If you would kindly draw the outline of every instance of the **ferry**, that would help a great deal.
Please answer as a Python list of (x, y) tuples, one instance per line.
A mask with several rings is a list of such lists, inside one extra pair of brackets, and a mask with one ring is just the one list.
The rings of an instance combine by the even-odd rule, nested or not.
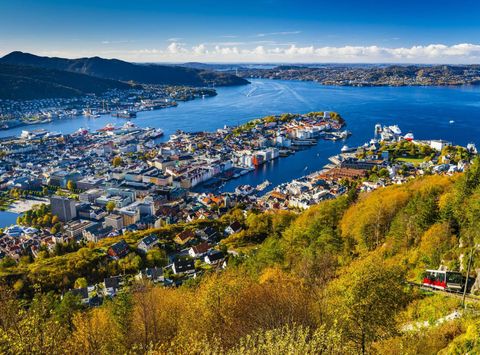
[(113, 114), (112, 115), (112, 116), (120, 118), (125, 118), (127, 119), (134, 118), (138, 115), (137, 114), (135, 111), (129, 110), (121, 110), (123, 111), (119, 111)]
[(263, 183), (259, 184), (256, 188), (256, 190), (260, 192), (261, 191), (262, 191), (270, 185), (271, 185), (271, 182), (269, 180), (265, 180)]
[(164, 131), (162, 129), (158, 128), (157, 129), (153, 129), (149, 135), (151, 139), (152, 137), (153, 139), (158, 138), (164, 135)]

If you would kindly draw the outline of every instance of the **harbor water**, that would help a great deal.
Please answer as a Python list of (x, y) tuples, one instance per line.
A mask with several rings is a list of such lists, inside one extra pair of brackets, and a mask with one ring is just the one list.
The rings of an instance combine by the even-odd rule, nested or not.
[[(281, 158), (263, 165), (250, 173), (229, 181), (223, 187), (223, 191), (232, 191), (240, 184), (257, 185), (268, 179), (272, 183), (267, 189), (320, 169), (328, 162), (328, 157), (339, 153), (343, 145), (355, 146), (360, 145), (372, 138), (375, 124), (389, 125), (398, 124), (404, 133), (412, 132), (417, 139), (443, 139), (451, 141), (455, 144), (479, 143), (480, 131), (480, 86), (448, 87), (339, 87), (323, 86), (313, 82), (269, 80), (251, 80), (251, 84), (246, 86), (218, 88), (218, 96), (179, 103), (178, 107), (154, 111), (141, 112), (132, 120), (137, 126), (162, 128), (165, 132), (165, 139), (177, 130), (192, 131), (210, 131), (228, 125), (237, 125), (258, 117), (286, 112), (297, 113), (328, 110), (340, 113), (347, 123), (347, 128), (353, 135), (345, 141), (319, 141), (317, 145), (299, 152), (286, 158)], [(125, 119), (105, 115), (95, 119), (81, 116), (32, 126), (17, 128), (0, 132), (0, 136), (19, 135), (23, 129), (31, 130), (39, 128), (66, 133), (72, 133), (81, 127), (95, 130), (103, 127), (109, 123), (119, 126), (125, 123)]]

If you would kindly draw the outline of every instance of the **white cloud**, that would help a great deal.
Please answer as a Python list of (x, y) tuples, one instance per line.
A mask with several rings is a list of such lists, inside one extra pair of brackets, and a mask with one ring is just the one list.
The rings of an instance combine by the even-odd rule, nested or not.
[[(203, 61), (211, 61), (226, 62), (230, 61), (245, 62), (265, 61), (272, 62), (355, 62), (430, 63), (480, 63), (480, 45), (467, 43), (451, 45), (438, 44), (422, 45), (407, 47), (383, 47), (374, 45), (370, 46), (343, 46), (339, 47), (327, 46), (322, 47), (308, 46), (299, 46), (292, 44), (285, 46), (277, 44), (272, 45), (268, 44), (249, 47), (239, 42), (211, 44), (205, 43), (194, 46), (190, 48), (173, 41), (165, 50), (150, 51), (151, 54), (158, 54), (157, 60), (176, 61), (181, 61), (193, 59)], [(153, 58), (147, 58), (150, 62)]]
[(195, 55), (203, 55), (207, 53), (207, 49), (205, 45), (204, 44), (200, 44), (200, 45), (192, 47), (192, 50)]
[(183, 45), (177, 42), (173, 42), (168, 45), (167, 50), (169, 53), (174, 55), (188, 52), (183, 46)]
[(297, 63), (306, 62), (314, 63), (320, 62), (397, 63), (448, 63), (457, 64), (480, 63), (480, 44), (463, 43), (451, 45), (439, 44), (419, 45), (408, 47), (387, 47), (374, 45), (368, 46), (328, 46), (318, 47), (310, 45), (302, 46), (291, 43), (282, 44), (268, 41), (202, 43), (191, 46), (178, 42), (173, 41), (163, 48), (145, 48), (125, 50), (118, 48), (109, 48), (109, 50), (85, 50), (74, 53), (61, 53), (67, 57), (84, 56), (92, 56), (97, 55), (112, 58), (118, 58), (126, 60), (152, 62), (158, 61), (173, 62), (198, 61), (211, 62), (293, 62)]

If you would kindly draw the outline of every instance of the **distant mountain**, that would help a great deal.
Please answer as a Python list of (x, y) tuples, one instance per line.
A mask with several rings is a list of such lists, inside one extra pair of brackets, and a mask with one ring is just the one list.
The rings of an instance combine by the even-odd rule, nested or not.
[(177, 64), (175, 66), (205, 70), (221, 71), (230, 70), (240, 69), (247, 68), (243, 65), (237, 64), (219, 64), (211, 63), (189, 62), (185, 62), (187, 63)]
[(111, 89), (126, 89), (130, 87), (129, 84), (118, 81), (100, 78), (78, 73), (37, 67), (0, 63), (0, 99), (26, 100), (31, 99), (58, 98), (65, 98), (83, 95), (90, 93), (100, 94)]
[(19, 65), (26, 65), (73, 72), (109, 79), (123, 81), (133, 81), (137, 83), (150, 84), (182, 85), (197, 86), (209, 86), (213, 84), (217, 86), (227, 86), (248, 84), (248, 81), (231, 74), (215, 72), (201, 69), (189, 68), (175, 66), (151, 64), (136, 64), (114, 59), (106, 59), (98, 57), (71, 59), (52, 57), (43, 57), (17, 51), (9, 54), (0, 59), (0, 63)]

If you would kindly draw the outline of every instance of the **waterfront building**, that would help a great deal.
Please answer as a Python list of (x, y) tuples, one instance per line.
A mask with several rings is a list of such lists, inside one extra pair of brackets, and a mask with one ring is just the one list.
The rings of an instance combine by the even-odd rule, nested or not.
[(52, 214), (57, 216), (62, 222), (67, 222), (77, 217), (75, 201), (66, 197), (54, 195), (50, 199), (51, 208)]

